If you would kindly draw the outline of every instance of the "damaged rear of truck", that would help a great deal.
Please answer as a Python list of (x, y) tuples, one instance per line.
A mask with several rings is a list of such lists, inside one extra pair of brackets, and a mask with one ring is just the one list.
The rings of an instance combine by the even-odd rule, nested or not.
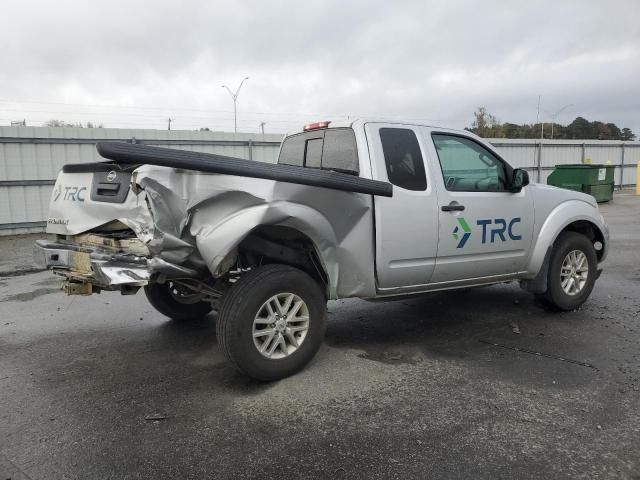
[[(357, 177), (357, 146), (353, 137), (350, 163), (355, 172), (314, 170), (298, 166), (265, 164), (215, 155), (111, 142), (98, 144), (98, 150), (107, 162), (66, 165), (58, 176), (51, 199), (47, 232), (56, 235), (56, 241), (38, 240), (34, 248), (37, 263), (64, 277), (65, 293), (87, 295), (105, 290), (134, 294), (142, 287), (152, 305), (160, 312), (176, 320), (188, 320), (218, 309), (218, 340), (230, 361), (240, 370), (256, 379), (271, 380), (292, 374), (306, 364), (318, 349), (324, 332), (327, 299), (375, 296), (372, 210), (372, 195), (391, 196), (391, 184)], [(251, 322), (252, 344), (236, 340), (241, 322)]]

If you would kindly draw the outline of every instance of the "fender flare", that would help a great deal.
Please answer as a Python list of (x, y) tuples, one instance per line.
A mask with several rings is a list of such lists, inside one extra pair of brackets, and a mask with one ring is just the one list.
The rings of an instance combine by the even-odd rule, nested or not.
[(603, 241), (603, 248), (602, 261), (605, 258), (608, 244), (609, 235), (608, 230), (597, 209), (587, 202), (580, 200), (568, 200), (555, 207), (547, 217), (538, 234), (532, 249), (526, 269), (527, 274), (526, 278), (535, 278), (542, 269), (549, 248), (553, 245), (559, 234), (572, 224), (579, 221), (585, 221), (593, 225), (601, 234)]
[(261, 226), (279, 226), (291, 228), (305, 235), (313, 244), (319, 259), (329, 279), (329, 294), (334, 294), (339, 281), (339, 266), (334, 253), (341, 240), (329, 220), (317, 210), (301, 204), (287, 201), (279, 201), (266, 204), (253, 205), (238, 211), (215, 225), (207, 224), (199, 220), (196, 214), (190, 224), (190, 232), (195, 238), (198, 250), (205, 261), (208, 268), (214, 277), (218, 277), (226, 273), (235, 257), (234, 251), (243, 240), (257, 228)]

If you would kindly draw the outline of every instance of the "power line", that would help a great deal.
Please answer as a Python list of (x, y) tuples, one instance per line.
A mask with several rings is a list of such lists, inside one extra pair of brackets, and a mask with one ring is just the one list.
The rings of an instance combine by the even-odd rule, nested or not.
[[(116, 124), (105, 124), (102, 122), (104, 128), (137, 129), (151, 129), (158, 130), (167, 128), (167, 119), (158, 117), (157, 121), (141, 122), (119, 122)], [(229, 124), (224, 124), (207, 122), (207, 124), (199, 123), (189, 123), (177, 122), (175, 118), (171, 118), (171, 126), (173, 130), (180, 129), (188, 130), (199, 129), (205, 126), (209, 128), (213, 131), (228, 131)], [(260, 132), (260, 128), (247, 121), (243, 121), (242, 131), (247, 132)], [(27, 124), (32, 123), (39, 123), (41, 127), (52, 119), (48, 118), (36, 118), (26, 117)], [(291, 128), (285, 127), (281, 127), (282, 132), (295, 129), (300, 126), (300, 122), (291, 122)], [(8, 124), (16, 119), (14, 117), (0, 117), (0, 122)], [(68, 123), (72, 123), (77, 120), (70, 119)], [(83, 123), (78, 120), (77, 123)], [(33, 127), (38, 125), (29, 125)]]
[[(59, 105), (77, 107), (107, 108), (118, 109), (133, 109), (144, 110), (167, 111), (177, 111), (207, 113), (223, 113), (232, 114), (234, 111), (222, 110), (214, 110), (165, 106), (152, 107), (146, 106), (133, 106), (119, 105), (97, 104), (87, 104), (63, 102), (49, 102), (41, 101), (0, 99), (0, 103), (25, 104), (50, 105)], [(305, 117), (319, 115), (316, 113), (292, 112), (266, 112), (246, 111), (246, 113), (261, 115), (289, 115)], [(334, 113), (330, 114), (325, 113), (321, 115), (347, 115)]]
[[(96, 104), (89, 104), (58, 102), (51, 102), (27, 100), (14, 100), (0, 99), (0, 103), (26, 104), (55, 105), (61, 105), (79, 107), (90, 107), (120, 109), (133, 109), (144, 110), (167, 111), (178, 112), (176, 111), (207, 113), (222, 113), (233, 114), (233, 111), (219, 110), (193, 109), (167, 106), (150, 107), (146, 106), (130, 106), (118, 105)], [(421, 117), (410, 117), (396, 113), (367, 113), (361, 112), (357, 113), (315, 112), (268, 112), (246, 111), (245, 113), (256, 115), (260, 115), (302, 117), (306, 120), (311, 117), (315, 118), (324, 117), (338, 117), (342, 118), (351, 117), (380, 117), (401, 118), (405, 120), (413, 120), (426, 121), (438, 123), (440, 120)]]

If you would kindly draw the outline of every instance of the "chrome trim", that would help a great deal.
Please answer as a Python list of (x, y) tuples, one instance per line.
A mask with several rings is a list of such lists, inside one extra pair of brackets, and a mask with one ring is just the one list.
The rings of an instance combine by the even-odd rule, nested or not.
[(34, 245), (34, 261), (40, 267), (53, 270), (61, 274), (74, 279), (85, 281), (104, 288), (125, 286), (143, 286), (148, 284), (152, 275), (156, 273), (163, 273), (167, 278), (176, 277), (182, 278), (198, 276), (196, 271), (182, 266), (177, 266), (158, 258), (150, 258), (123, 253), (116, 254), (91, 247), (37, 240)]

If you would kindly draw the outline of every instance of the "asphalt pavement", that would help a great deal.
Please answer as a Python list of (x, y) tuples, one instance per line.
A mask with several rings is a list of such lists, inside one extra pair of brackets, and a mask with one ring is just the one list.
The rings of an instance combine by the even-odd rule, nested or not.
[[(215, 315), (190, 323), (174, 323), (153, 310), (142, 295), (124, 296), (110, 292), (88, 297), (64, 297), (59, 291), (59, 281), (48, 272), (14, 273), (0, 278), (0, 479), (321, 478), (618, 478), (640, 479), (640, 197), (618, 194), (612, 203), (601, 206), (611, 229), (611, 253), (590, 300), (579, 311), (560, 313), (548, 311), (514, 283), (483, 288), (464, 293), (444, 293), (384, 303), (351, 300), (331, 302), (326, 341), (314, 361), (302, 373), (275, 383), (258, 383), (243, 377), (226, 364), (215, 340)], [(0, 238), (0, 251), (11, 258)]]

